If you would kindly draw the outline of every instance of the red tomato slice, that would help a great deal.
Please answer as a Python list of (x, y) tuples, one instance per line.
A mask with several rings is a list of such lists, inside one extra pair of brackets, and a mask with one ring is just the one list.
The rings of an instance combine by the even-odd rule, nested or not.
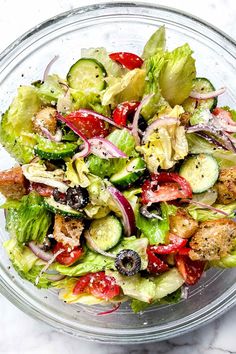
[(82, 293), (88, 293), (93, 295), (96, 297), (107, 300), (111, 299), (120, 294), (120, 288), (116, 283), (114, 278), (110, 276), (105, 275), (105, 272), (99, 272), (95, 273), (89, 273), (79, 278), (79, 279), (74, 288), (73, 293), (76, 295)]
[(231, 125), (236, 125), (236, 123), (232, 118), (232, 114), (230, 112), (219, 107), (217, 107), (212, 111), (213, 115), (217, 117), (221, 120), (222, 120), (223, 123)]
[(143, 59), (138, 56), (135, 54), (127, 52), (118, 52), (114, 53), (111, 53), (109, 56), (112, 60), (117, 62), (127, 69), (132, 70), (136, 68), (140, 68), (143, 64)]
[(151, 248), (155, 253), (159, 254), (163, 254), (163, 255), (167, 254), (176, 253), (177, 252), (186, 245), (188, 240), (186, 239), (184, 239), (173, 234), (169, 234), (169, 239), (170, 243), (167, 245), (163, 245), (151, 246)]
[(50, 197), (53, 193), (54, 188), (46, 185), (44, 184), (32, 182), (29, 187), (29, 191), (35, 190), (33, 191), (35, 191), (40, 195), (43, 197)]
[(127, 102), (120, 103), (113, 112), (113, 119), (116, 124), (120, 125), (125, 127), (127, 124), (127, 120), (129, 115), (134, 113), (139, 105), (141, 103), (139, 102), (133, 101), (135, 102), (131, 102), (125, 101)]
[(66, 246), (59, 242), (54, 246), (53, 251), (54, 254), (60, 250), (63, 249), (64, 251), (57, 256), (56, 259), (57, 262), (64, 265), (69, 266), (76, 262), (83, 254), (83, 248), (81, 247), (75, 247), (72, 249), (71, 250), (70, 246)]
[(89, 139), (95, 137), (104, 137), (108, 135), (109, 131), (106, 127), (106, 123), (100, 119), (96, 117), (95, 116), (92, 112), (90, 113), (78, 110), (74, 112), (73, 112), (66, 116), (66, 119), (73, 123), (77, 129), (81, 131), (81, 133), (85, 135), (85, 137)]
[(153, 250), (152, 246), (148, 246), (147, 250), (148, 260), (148, 264), (147, 271), (150, 273), (155, 274), (159, 274), (164, 272), (168, 270), (169, 268), (168, 266), (163, 260), (156, 256), (155, 251), (156, 250)]
[(153, 174), (151, 177), (152, 181), (146, 180), (142, 187), (142, 203), (144, 204), (161, 202), (162, 201), (171, 201), (180, 198), (192, 198), (192, 191), (190, 186), (188, 182), (182, 177), (175, 173), (162, 172), (159, 174)]
[(201, 261), (192, 261), (189, 257), (188, 255), (181, 255), (179, 254), (175, 256), (176, 264), (179, 271), (183, 277), (187, 285), (192, 285), (196, 284), (201, 277), (203, 273), (205, 266), (205, 262)]

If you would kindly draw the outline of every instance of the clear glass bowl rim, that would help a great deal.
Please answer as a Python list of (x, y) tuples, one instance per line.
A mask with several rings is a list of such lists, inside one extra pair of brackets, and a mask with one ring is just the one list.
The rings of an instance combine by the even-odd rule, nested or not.
[[(150, 328), (143, 329), (139, 331), (128, 330), (126, 332), (119, 330), (106, 329), (106, 333), (102, 333), (102, 330), (89, 332), (89, 328), (84, 327), (79, 330), (71, 328), (66, 324), (51, 317), (49, 313), (42, 313), (35, 307), (27, 302), (10, 288), (7, 283), (0, 279), (0, 293), (20, 309), (32, 317), (39, 319), (60, 331), (77, 337), (83, 339), (105, 343), (113, 343), (126, 344), (152, 342), (171, 338), (185, 333), (211, 321), (223, 314), (236, 304), (236, 285), (232, 287), (219, 298), (193, 315), (184, 318), (176, 325), (170, 326), (166, 326), (162, 329), (157, 326)], [(59, 14), (37, 25), (25, 33), (7, 47), (0, 55), (0, 69), (4, 62), (18, 46), (35, 34), (46, 28), (49, 24), (54, 24), (66, 18), (71, 15), (91, 13), (94, 11), (101, 9), (123, 8), (127, 7), (132, 8), (141, 8), (163, 10), (183, 17), (195, 21), (218, 36), (218, 38), (225, 41), (232, 50), (231, 54), (236, 60), (236, 41), (218, 28), (199, 18), (181, 10), (164, 6), (157, 5), (153, 3), (133, 2), (104, 2), (87, 6), (79, 7)]]

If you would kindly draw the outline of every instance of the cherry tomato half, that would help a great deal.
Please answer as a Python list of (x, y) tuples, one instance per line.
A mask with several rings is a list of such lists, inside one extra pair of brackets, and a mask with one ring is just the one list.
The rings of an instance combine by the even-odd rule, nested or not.
[(187, 254), (176, 254), (175, 259), (178, 270), (183, 277), (187, 285), (192, 285), (196, 284), (201, 277), (203, 273), (205, 266), (205, 262), (201, 261), (192, 261)]
[(159, 274), (164, 272), (168, 270), (169, 268), (167, 264), (159, 257), (157, 256), (155, 250), (151, 247), (153, 246), (148, 246), (147, 249), (148, 260), (148, 264), (147, 271), (150, 273), (155, 274)]
[(136, 68), (140, 68), (143, 64), (143, 59), (138, 56), (135, 54), (127, 52), (114, 52), (116, 53), (111, 53), (109, 56), (112, 60), (117, 62), (127, 69), (132, 70)]
[(106, 123), (100, 119), (95, 116), (92, 111), (89, 113), (82, 110), (78, 110), (73, 112), (66, 116), (66, 119), (72, 123), (73, 123), (76, 128), (89, 139), (95, 137), (104, 137), (108, 135), (109, 131), (106, 127)]
[(73, 293), (74, 294), (76, 295), (82, 293), (86, 293), (94, 295), (96, 297), (107, 300), (111, 299), (120, 294), (120, 288), (116, 283), (115, 278), (105, 275), (105, 272), (98, 272), (94, 273), (89, 273), (79, 278), (79, 279), (74, 288)]
[(178, 252), (179, 251), (186, 245), (188, 240), (182, 238), (170, 233), (169, 235), (169, 239), (170, 243), (166, 245), (160, 245), (154, 246), (156, 245), (151, 246), (151, 249), (157, 254), (162, 254), (164, 255)]
[(70, 246), (63, 245), (63, 244), (59, 242), (54, 246), (53, 250), (52, 250), (54, 254), (60, 250), (63, 249), (64, 251), (57, 256), (56, 259), (57, 262), (63, 265), (69, 266), (76, 262), (83, 254), (83, 248), (81, 247), (75, 247), (72, 249), (71, 250)]
[(113, 112), (113, 119), (116, 124), (120, 125), (125, 127), (127, 124), (127, 120), (129, 115), (133, 114), (136, 110), (140, 103), (140, 102), (135, 101), (131, 102), (127, 101), (126, 102), (120, 103)]

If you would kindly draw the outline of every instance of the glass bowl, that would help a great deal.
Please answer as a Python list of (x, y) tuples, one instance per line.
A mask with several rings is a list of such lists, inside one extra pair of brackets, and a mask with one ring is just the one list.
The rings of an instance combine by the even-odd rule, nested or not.
[[(206, 76), (218, 87), (227, 86), (227, 94), (221, 99), (220, 104), (227, 104), (233, 107), (236, 97), (235, 69), (236, 65), (236, 46), (234, 41), (218, 30), (196, 18), (173, 9), (139, 3), (109, 3), (79, 8), (59, 15), (37, 26), (10, 45), (0, 56), (0, 85), (1, 111), (6, 109), (20, 84), (27, 84), (40, 78), (49, 60), (56, 54), (60, 56), (52, 69), (63, 77), (72, 63), (79, 57), (81, 48), (103, 46), (110, 51), (127, 51), (139, 53), (150, 35), (161, 25), (165, 24), (167, 31), (167, 42), (170, 49), (187, 42), (192, 46), (197, 63), (198, 76)], [(134, 315), (125, 303), (118, 312), (105, 316), (96, 316), (102, 308), (77, 305), (68, 305), (58, 300), (56, 292), (51, 290), (39, 290), (29, 283), (23, 280), (14, 272), (2, 246), (0, 252), (0, 288), (2, 293), (17, 306), (25, 312), (46, 322), (59, 330), (85, 339), (109, 343), (138, 343), (162, 340), (190, 331), (220, 315), (232, 306), (236, 299), (236, 269), (224, 270), (210, 270), (197, 286), (191, 288), (189, 298), (175, 305), (162, 306), (148, 309), (142, 315)], [(15, 163), (2, 148), (0, 154), (0, 168), (4, 169)], [(8, 236), (4, 229), (4, 215), (1, 211), (0, 220), (0, 239), (2, 243)]]

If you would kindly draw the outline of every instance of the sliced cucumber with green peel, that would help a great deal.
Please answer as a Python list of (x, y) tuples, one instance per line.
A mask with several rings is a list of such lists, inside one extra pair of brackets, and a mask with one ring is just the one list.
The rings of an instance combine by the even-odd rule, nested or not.
[(142, 175), (144, 171), (146, 166), (144, 161), (142, 158), (138, 157), (129, 161), (127, 165), (119, 172), (111, 176), (110, 181), (114, 184), (120, 186), (126, 186), (133, 183)]
[(96, 247), (101, 250), (106, 251), (112, 248), (118, 244), (122, 236), (122, 226), (120, 221), (116, 217), (112, 215), (108, 215), (108, 216), (92, 221), (88, 231), (85, 232), (85, 236), (87, 243), (87, 245), (91, 250), (96, 251)]
[[(209, 109), (211, 112), (217, 105), (217, 98), (212, 98), (205, 100), (199, 100), (192, 98), (188, 97), (183, 103), (183, 108), (188, 112), (193, 113), (195, 109), (200, 108), (205, 109)], [(209, 80), (205, 78), (196, 78), (194, 81), (193, 91), (195, 91), (198, 93), (205, 93), (213, 91), (215, 91), (215, 88)]]
[(64, 216), (76, 218), (84, 218), (85, 216), (83, 213), (76, 210), (72, 208), (68, 205), (65, 205), (57, 202), (51, 197), (47, 197), (49, 198), (44, 198), (44, 204), (47, 209), (52, 212), (56, 214), (60, 214)]
[(106, 83), (105, 78), (107, 75), (106, 71), (104, 67), (100, 62), (95, 59), (89, 58), (82, 58), (75, 62), (71, 67), (67, 75), (67, 80), (70, 87), (82, 91), (82, 92), (88, 90), (94, 91), (101, 91), (106, 87)]
[(179, 172), (180, 176), (184, 177), (189, 183), (192, 189), (193, 193), (201, 193), (206, 191), (214, 185), (218, 178), (219, 174), (219, 168), (216, 160), (210, 155), (204, 154), (200, 154), (191, 157), (186, 160), (182, 165)]
[(42, 137), (41, 136), (38, 140), (38, 145), (36, 145), (34, 149), (36, 154), (40, 157), (44, 159), (52, 160), (56, 160), (64, 158), (73, 156), (79, 146), (75, 143), (67, 142), (61, 143), (63, 142), (57, 142), (51, 141)]

